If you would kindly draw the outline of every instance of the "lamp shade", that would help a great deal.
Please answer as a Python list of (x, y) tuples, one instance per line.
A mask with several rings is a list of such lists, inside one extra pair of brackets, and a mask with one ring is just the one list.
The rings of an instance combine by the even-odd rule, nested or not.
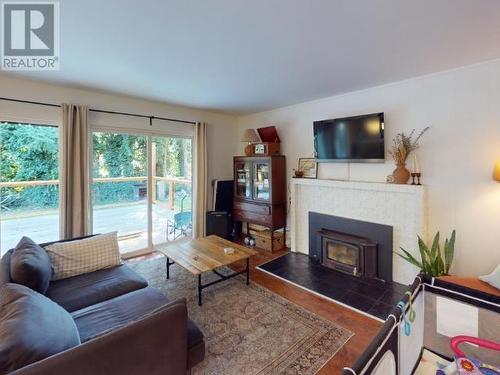
[(255, 130), (256, 129), (246, 129), (241, 138), (241, 142), (250, 142), (248, 143), (255, 142), (259, 142), (260, 140), (260, 139)]
[(493, 173), (493, 179), (496, 181), (500, 182), (500, 161), (498, 161), (495, 165)]

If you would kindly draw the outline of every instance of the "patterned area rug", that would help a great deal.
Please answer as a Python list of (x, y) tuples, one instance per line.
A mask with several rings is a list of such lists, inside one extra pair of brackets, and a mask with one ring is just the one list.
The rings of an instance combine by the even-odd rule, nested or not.
[[(171, 299), (186, 297), (190, 318), (196, 322), (205, 335), (207, 350), (205, 361), (194, 369), (194, 374), (315, 374), (352, 336), (351, 332), (308, 311), (253, 283), (247, 286), (244, 277), (240, 276), (210, 287), (203, 291), (203, 304), (200, 308), (197, 304), (196, 290), (197, 278), (177, 265), (172, 266), (170, 270), (170, 279), (166, 280), (165, 260), (161, 259), (151, 259), (143, 261), (129, 262), (128, 265), (146, 278), (151, 286), (161, 290)], [(217, 279), (214, 274), (203, 275), (203, 283)]]

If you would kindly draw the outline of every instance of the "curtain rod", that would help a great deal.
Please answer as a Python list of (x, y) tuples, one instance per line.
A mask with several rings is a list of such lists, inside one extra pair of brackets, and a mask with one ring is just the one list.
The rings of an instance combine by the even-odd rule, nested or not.
[[(89, 108), (89, 111), (93, 112), (109, 114), (128, 116), (150, 119), (150, 125), (152, 125), (152, 120), (158, 120), (169, 121), (188, 124), (196, 124), (196, 122), (184, 120), (175, 119), (171, 118), (159, 117), (151, 115), (146, 115), (133, 113), (113, 111)], [(61, 105), (57, 104), (42, 102), (31, 101), (11, 98), (0, 97), (0, 100), (7, 101), (22, 103), (39, 105), (53, 107), (61, 107)]]

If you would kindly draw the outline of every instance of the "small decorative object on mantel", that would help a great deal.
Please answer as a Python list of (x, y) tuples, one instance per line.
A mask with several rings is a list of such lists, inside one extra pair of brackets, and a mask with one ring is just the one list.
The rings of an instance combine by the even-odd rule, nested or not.
[(300, 170), (293, 169), (294, 174), (294, 178), (303, 178), (304, 176), (304, 172)]
[(411, 173), (412, 181), (411, 185), (421, 185), (420, 181), (421, 173), (415, 173), (413, 172)]
[(299, 158), (298, 170), (299, 174), (302, 172), (302, 176), (297, 176), (297, 171), (295, 171), (296, 177), (305, 178), (309, 178), (316, 179), (317, 177), (317, 164), (316, 159), (312, 158)]
[(253, 154), (253, 150), (254, 146), (253, 143), (261, 141), (260, 140), (260, 139), (255, 130), (256, 129), (246, 129), (241, 138), (241, 142), (245, 142), (248, 144), (245, 148), (245, 155), (248, 156), (252, 156)]
[(406, 161), (411, 152), (415, 150), (419, 147), (418, 143), (423, 134), (430, 128), (426, 127), (414, 138), (415, 129), (413, 129), (409, 135), (402, 133), (397, 134), (393, 140), (393, 144), (389, 152), (396, 163), (397, 168), (393, 171), (394, 183), (399, 184), (407, 184), (411, 174), (406, 167)]
[(421, 185), (420, 180), (421, 174), (418, 161), (417, 156), (416, 154), (413, 155), (412, 166), (412, 171), (411, 175), (412, 179), (412, 185)]

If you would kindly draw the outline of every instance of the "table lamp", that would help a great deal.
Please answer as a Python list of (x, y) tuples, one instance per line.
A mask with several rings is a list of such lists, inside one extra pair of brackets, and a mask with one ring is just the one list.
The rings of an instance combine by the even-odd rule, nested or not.
[(247, 146), (245, 148), (245, 155), (247, 156), (251, 156), (252, 154), (252, 143), (261, 141), (260, 140), (260, 139), (255, 130), (256, 129), (246, 129), (241, 138), (241, 142), (247, 142)]
[(500, 161), (497, 161), (494, 168), (493, 175), (493, 179), (496, 181), (500, 182)]

